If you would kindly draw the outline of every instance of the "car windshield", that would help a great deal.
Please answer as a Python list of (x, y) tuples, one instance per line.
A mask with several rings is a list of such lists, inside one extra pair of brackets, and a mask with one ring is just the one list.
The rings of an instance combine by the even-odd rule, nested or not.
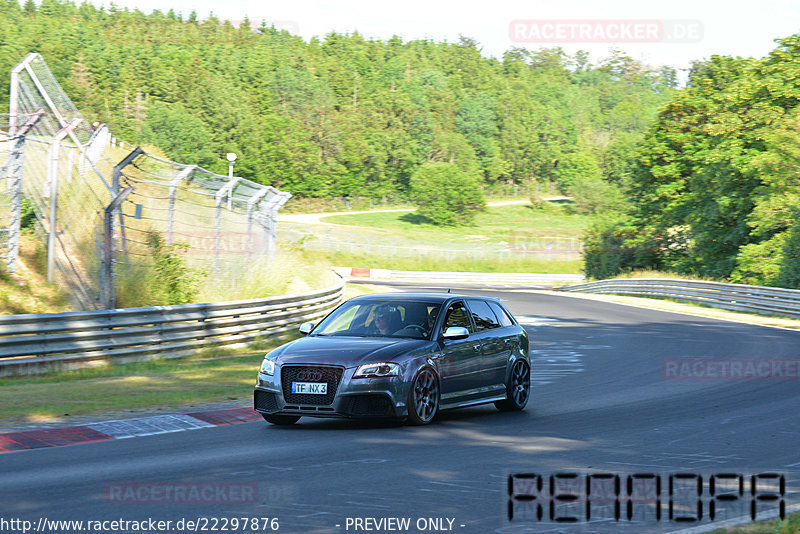
[(347, 302), (333, 312), (314, 329), (312, 335), (329, 336), (391, 337), (429, 339), (440, 308), (440, 304), (420, 301), (367, 301)]

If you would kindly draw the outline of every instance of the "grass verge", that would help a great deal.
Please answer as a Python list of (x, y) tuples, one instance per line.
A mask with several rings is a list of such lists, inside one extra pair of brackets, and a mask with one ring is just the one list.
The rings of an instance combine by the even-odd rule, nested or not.
[(783, 520), (776, 520), (730, 528), (724, 528), (713, 531), (713, 534), (800, 534), (800, 514), (793, 514), (788, 516)]
[(402, 235), (405, 239), (418, 240), (438, 240), (448, 242), (482, 238), (491, 241), (514, 241), (545, 236), (552, 237), (580, 237), (589, 221), (589, 217), (583, 215), (571, 214), (562, 209), (537, 209), (529, 205), (489, 206), (485, 211), (477, 215), (473, 224), (454, 227), (438, 226), (427, 223), (425, 219), (412, 212), (380, 212), (356, 214), (344, 214), (325, 217), (323, 222), (379, 229), (384, 233)]
[[(409, 271), (431, 271), (472, 272), (574, 274), (579, 274), (582, 266), (582, 260), (546, 260), (533, 258), (523, 259), (504, 259), (504, 260), (480, 258), (475, 259), (460, 257), (447, 258), (428, 255), (420, 255), (420, 257), (391, 257), (342, 252), (336, 252), (323, 255), (331, 265), (351, 267), (376, 268)], [(306, 252), (308, 256), (321, 253)]]
[(693, 275), (681, 274), (666, 271), (648, 270), (636, 270), (619, 274), (612, 279), (636, 279), (651, 278), (676, 279), (700, 281), (711, 282), (727, 282), (724, 280), (705, 277), (701, 277)]
[(268, 341), (245, 349), (208, 349), (186, 358), (144, 362), (84, 369), (33, 377), (0, 378), (0, 403), (3, 407), (0, 417), (0, 426), (27, 423), (68, 423), (77, 416), (89, 416), (103, 413), (176, 408), (181, 406), (250, 399), (257, 371), (264, 354), (289, 338)]

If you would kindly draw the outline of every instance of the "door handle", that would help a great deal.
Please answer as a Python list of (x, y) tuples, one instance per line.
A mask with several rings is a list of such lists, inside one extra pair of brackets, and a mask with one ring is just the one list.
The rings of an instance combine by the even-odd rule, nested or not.
[(481, 344), (473, 344), (472, 346), (474, 350), (474, 351), (479, 352), (481, 348)]

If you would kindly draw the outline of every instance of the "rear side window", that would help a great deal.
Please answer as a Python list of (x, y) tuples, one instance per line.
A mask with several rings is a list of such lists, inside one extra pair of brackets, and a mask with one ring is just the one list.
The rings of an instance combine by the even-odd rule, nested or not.
[(498, 328), (501, 326), (490, 307), (485, 301), (475, 300), (468, 300), (468, 304), (475, 324), (478, 331)]
[(514, 323), (509, 315), (502, 306), (494, 302), (489, 302), (489, 305), (495, 313), (499, 320), (502, 326), (506, 327), (508, 326), (512, 326)]

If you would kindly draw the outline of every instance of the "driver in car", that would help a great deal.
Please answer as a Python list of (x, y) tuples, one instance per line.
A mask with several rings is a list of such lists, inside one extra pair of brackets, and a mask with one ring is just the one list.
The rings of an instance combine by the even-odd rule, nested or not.
[(390, 307), (381, 307), (376, 310), (374, 324), (380, 335), (390, 335), (402, 327), (399, 312), (396, 308)]

